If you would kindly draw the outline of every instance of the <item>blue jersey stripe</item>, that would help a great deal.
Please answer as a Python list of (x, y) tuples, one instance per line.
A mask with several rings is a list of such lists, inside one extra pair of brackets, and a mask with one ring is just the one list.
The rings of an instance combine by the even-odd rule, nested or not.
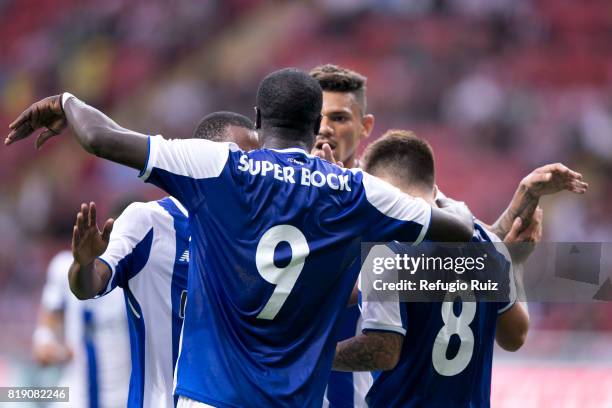
[(120, 287), (126, 287), (128, 281), (141, 271), (148, 261), (150, 254), (154, 232), (152, 227), (142, 240), (136, 245), (131, 253), (119, 262), (116, 268), (116, 275), (118, 275), (118, 282)]
[[(174, 368), (178, 358), (180, 335), (182, 324), (181, 301), (182, 294), (187, 286), (187, 267), (186, 263), (182, 258), (184, 253), (189, 250), (189, 230), (188, 219), (170, 198), (166, 198), (158, 201), (159, 205), (167, 211), (173, 217), (176, 242), (176, 256), (172, 275), (171, 288), (172, 322), (172, 367)], [(178, 400), (178, 395), (174, 395), (174, 403), (176, 407)]]
[(99, 389), (97, 373), (97, 361), (93, 336), (93, 315), (92, 311), (88, 309), (84, 309), (83, 312), (84, 332), (83, 336), (86, 354), (87, 366), (88, 408), (99, 408)]
[(127, 407), (130, 408), (142, 408), (144, 400), (144, 384), (145, 362), (145, 336), (146, 332), (143, 314), (140, 306), (130, 289), (126, 287), (124, 290), (124, 294), (126, 305), (128, 312), (128, 322), (131, 342), (130, 342), (132, 366)]

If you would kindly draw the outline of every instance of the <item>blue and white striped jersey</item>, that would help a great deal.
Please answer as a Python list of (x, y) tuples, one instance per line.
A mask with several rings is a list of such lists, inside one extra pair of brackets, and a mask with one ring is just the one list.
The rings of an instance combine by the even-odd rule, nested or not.
[[(510, 288), (510, 302), (483, 302), (465, 301), (471, 294), (448, 294), (449, 302), (421, 302), (403, 303), (386, 300), (361, 301), (363, 332), (368, 330), (393, 332), (405, 336), (399, 362), (393, 370), (374, 373), (374, 382), (366, 398), (369, 407), (489, 407), (490, 403), (492, 356), (498, 315), (509, 309), (517, 301), (509, 253), (498, 237), (488, 231), (476, 221), (472, 242), (492, 242), (495, 246), (491, 251), (487, 261), (509, 276)], [(393, 257), (398, 254), (437, 256), (439, 247), (427, 242), (415, 247), (394, 242), (389, 245), (374, 247), (369, 256), (384, 257)], [(470, 247), (457, 254), (469, 254)]]
[(99, 259), (107, 264), (112, 271), (112, 275), (104, 294), (118, 286), (123, 288), (129, 321), (132, 362), (128, 407), (175, 407), (173, 395), (173, 378), (175, 364), (177, 360), (182, 319), (182, 307), (186, 300), (187, 274), (189, 259), (189, 242), (188, 213), (180, 203), (170, 196), (161, 200), (144, 203), (131, 203), (115, 222), (107, 250)]
[(79, 300), (71, 293), (68, 280), (68, 271), (73, 262), (72, 253), (67, 250), (59, 253), (50, 261), (40, 306), (48, 312), (63, 312), (63, 340), (70, 348), (73, 354), (72, 359), (62, 368), (62, 376), (58, 385), (70, 387), (70, 401), (66, 403), (53, 403), (56, 407), (113, 408), (124, 407), (128, 393), (130, 362), (128, 326), (125, 308), (122, 304), (123, 293), (120, 289), (102, 299)]
[(180, 355), (178, 360), (176, 394), (214, 406), (283, 406), (320, 407), (331, 368), (337, 336), (337, 318), (345, 306), (359, 270), (347, 274), (347, 269), (359, 255), (361, 240), (379, 241), (393, 238), (411, 242), (423, 239), (430, 221), (431, 208), (425, 201), (404, 195), (395, 188), (359, 170), (346, 170), (297, 149), (240, 151), (236, 145), (198, 139), (167, 140), (158, 136), (149, 138), (149, 158), (141, 177), (163, 189), (183, 203), (189, 212), (192, 237), (191, 261), (189, 266), (188, 295)]

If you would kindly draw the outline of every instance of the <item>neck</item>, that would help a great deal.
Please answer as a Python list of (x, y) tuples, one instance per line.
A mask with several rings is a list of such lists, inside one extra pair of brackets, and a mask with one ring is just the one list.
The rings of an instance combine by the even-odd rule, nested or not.
[[(343, 164), (345, 168), (355, 168), (359, 167), (359, 161), (355, 159), (355, 155), (351, 155), (351, 156), (343, 161)], [(336, 159), (341, 160), (341, 159), (336, 158)]]
[(308, 152), (312, 149), (314, 138), (314, 134), (309, 138), (305, 137), (303, 132), (285, 128), (263, 128), (259, 131), (263, 141), (262, 147), (272, 149), (283, 149), (295, 147), (300, 148)]

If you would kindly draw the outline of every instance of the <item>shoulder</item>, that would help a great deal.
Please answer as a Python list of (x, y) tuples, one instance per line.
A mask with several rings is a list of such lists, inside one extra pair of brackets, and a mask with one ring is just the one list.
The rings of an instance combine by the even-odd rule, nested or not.
[(121, 214), (114, 223), (113, 234), (118, 235), (143, 236), (147, 234), (151, 229), (172, 221), (172, 217), (168, 213), (160, 204), (161, 200), (156, 201), (144, 202), (135, 202), (130, 204)]
[(118, 218), (117, 221), (127, 224), (136, 225), (140, 223), (145, 222), (149, 223), (153, 215), (161, 212), (161, 209), (155, 200), (150, 202), (134, 202), (127, 206)]

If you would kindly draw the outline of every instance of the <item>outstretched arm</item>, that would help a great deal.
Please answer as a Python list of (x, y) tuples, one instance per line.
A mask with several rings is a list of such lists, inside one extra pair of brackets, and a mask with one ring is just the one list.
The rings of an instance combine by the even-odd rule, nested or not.
[(78, 141), (85, 150), (100, 157), (140, 170), (144, 168), (148, 154), (148, 139), (146, 135), (123, 128), (103, 113), (79, 100), (70, 94), (65, 93), (46, 98), (33, 104), (27, 109), (9, 126), (11, 130), (5, 141), (6, 146), (31, 135), (40, 129), (44, 129), (36, 139), (36, 147), (39, 148), (51, 137), (61, 134), (67, 125), (71, 126)]
[(524, 178), (520, 183), (508, 207), (491, 227), (491, 231), (502, 239), (508, 234), (516, 218), (520, 216), (522, 223), (522, 229), (527, 228), (538, 205), (540, 197), (544, 195), (554, 194), (563, 190), (567, 190), (577, 194), (584, 194), (588, 188), (588, 184), (582, 181), (582, 175), (574, 171), (559, 163), (545, 165), (536, 169)]
[(111, 274), (110, 268), (95, 258), (102, 255), (108, 246), (113, 223), (112, 219), (107, 220), (101, 232), (97, 227), (95, 202), (88, 205), (83, 203), (77, 216), (76, 223), (73, 229), (72, 246), (74, 261), (69, 271), (69, 281), (71, 290), (76, 297), (82, 300), (95, 297), (107, 287)]

